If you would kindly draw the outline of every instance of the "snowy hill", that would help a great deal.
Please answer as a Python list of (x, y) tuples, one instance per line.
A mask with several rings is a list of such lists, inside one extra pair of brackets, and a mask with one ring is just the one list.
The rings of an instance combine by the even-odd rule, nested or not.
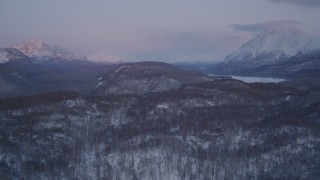
[(43, 41), (38, 41), (30, 40), (14, 46), (12, 47), (15, 48), (22, 52), (32, 59), (35, 63), (42, 63), (47, 62), (58, 61), (69, 60), (67, 61), (74, 60), (87, 60), (87, 58), (75, 52), (71, 52), (62, 48), (58, 46), (49, 45)]
[(123, 64), (116, 66), (112, 69), (99, 78), (99, 82), (96, 87), (96, 93), (100, 95), (117, 94), (143, 94), (153, 92), (162, 92), (177, 89), (183, 85), (197, 83), (201, 83), (209, 81), (204, 74), (198, 72), (192, 71), (183, 70), (169, 64), (160, 62), (140, 62), (138, 63), (129, 63)]
[(276, 62), (284, 58), (293, 56), (299, 53), (307, 53), (319, 48), (316, 43), (312, 41), (311, 37), (310, 37), (305, 33), (297, 27), (289, 26), (278, 26), (276, 27), (268, 28), (263, 31), (253, 38), (244, 44), (237, 50), (225, 58), (227, 62), (249, 62), (261, 64), (267, 64), (271, 63)]

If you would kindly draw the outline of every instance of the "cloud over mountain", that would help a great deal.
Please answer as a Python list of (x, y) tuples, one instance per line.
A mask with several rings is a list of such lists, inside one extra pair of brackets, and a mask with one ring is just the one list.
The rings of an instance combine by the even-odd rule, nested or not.
[(268, 0), (275, 3), (287, 3), (296, 5), (306, 7), (320, 7), (320, 1), (318, 0)]
[(273, 21), (261, 23), (247, 24), (235, 24), (228, 26), (235, 31), (253, 32), (256, 33), (260, 32), (266, 29), (272, 29), (284, 27), (293, 27), (301, 24), (300, 22), (292, 20), (280, 20), (276, 21)]

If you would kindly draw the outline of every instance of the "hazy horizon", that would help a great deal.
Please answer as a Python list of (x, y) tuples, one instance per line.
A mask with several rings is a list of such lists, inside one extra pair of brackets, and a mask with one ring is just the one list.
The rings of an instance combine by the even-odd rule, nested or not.
[(54, 43), (66, 48), (77, 51), (87, 56), (97, 53), (115, 59), (121, 59), (131, 61), (157, 60), (170, 62), (189, 61), (219, 61), (246, 41), (268, 24), (275, 22), (286, 24), (297, 24), (313, 35), (319, 37), (320, 24), (317, 17), (320, 17), (320, 3), (308, 0), (297, 0), (293, 1), (283, 0), (263, 0), (259, 1), (249, 0), (244, 0), (240, 2), (234, 2), (230, 0), (220, 1), (193, 1), (189, 0), (183, 1), (176, 0), (152, 1), (143, 0), (129, 1), (98, 0), (90, 1), (81, 0), (77, 1), (65, 1), (59, 0), (55, 1), (41, 0), (24, 1), (12, 0), (2, 0), (0, 4), (0, 46), (4, 47), (13, 45), (29, 39), (38, 40), (43, 40), (50, 43)]

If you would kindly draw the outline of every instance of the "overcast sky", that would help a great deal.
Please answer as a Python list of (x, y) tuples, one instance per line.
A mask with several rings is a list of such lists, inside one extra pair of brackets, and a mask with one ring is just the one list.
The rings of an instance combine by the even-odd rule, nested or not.
[(60, 45), (87, 55), (104, 52), (114, 58), (118, 57), (125, 60), (187, 61), (215, 61), (222, 60), (226, 55), (234, 50), (247, 40), (265, 24), (275, 21), (283, 23), (302, 24), (313, 30), (315, 36), (320, 30), (320, 0), (315, 0), (0, 0), (0, 47), (6, 47), (28, 39), (43, 40)]

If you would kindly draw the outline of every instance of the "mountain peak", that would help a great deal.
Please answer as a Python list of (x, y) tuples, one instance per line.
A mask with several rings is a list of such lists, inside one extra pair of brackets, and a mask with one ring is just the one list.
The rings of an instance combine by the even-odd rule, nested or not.
[(18, 44), (14, 46), (13, 47), (19, 50), (25, 54), (30, 57), (33, 56), (39, 55), (39, 52), (43, 53), (42, 54), (46, 51), (50, 51), (50, 48), (48, 44), (43, 41), (32, 40), (29, 40), (25, 41), (20, 44)]
[(80, 54), (75, 52), (71, 52), (60, 47), (56, 45), (50, 45), (47, 43), (43, 41), (32, 40), (28, 40), (14, 46), (12, 47), (15, 48), (22, 52), (32, 59), (35, 62), (41, 63), (45, 61), (51, 61), (72, 60), (87, 60), (85, 56), (80, 55)]

